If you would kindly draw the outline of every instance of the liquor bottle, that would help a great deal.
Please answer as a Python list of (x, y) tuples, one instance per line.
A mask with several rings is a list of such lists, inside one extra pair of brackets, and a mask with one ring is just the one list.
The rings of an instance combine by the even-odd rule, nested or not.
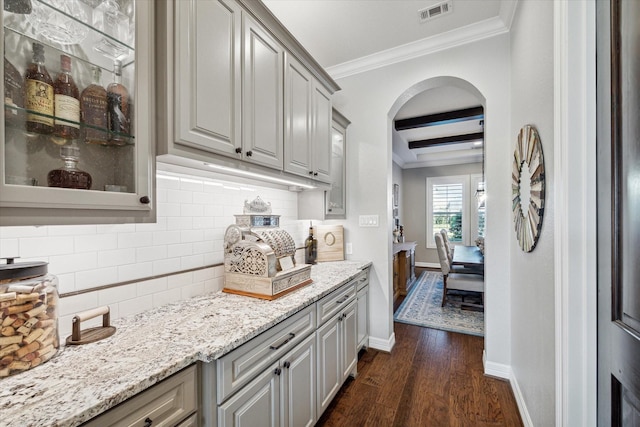
[(59, 137), (65, 139), (77, 139), (79, 136), (80, 124), (79, 126), (80, 116), (79, 91), (71, 74), (71, 58), (64, 54), (60, 56), (61, 69), (54, 83), (54, 87), (55, 125), (54, 134)]
[(84, 141), (88, 143), (96, 143), (105, 145), (108, 143), (107, 139), (107, 91), (100, 85), (101, 75), (101, 68), (94, 66), (92, 69), (92, 84), (86, 87), (82, 92), (80, 99), (81, 122), (94, 127), (83, 126), (82, 131)]
[(25, 72), (25, 94), (24, 96), (25, 108), (39, 114), (27, 114), (26, 121), (26, 131), (44, 134), (51, 134), (54, 129), (54, 95), (53, 82), (44, 64), (44, 48), (42, 44), (33, 41), (32, 47), (33, 49), (33, 61), (27, 68)]
[(311, 222), (310, 224), (309, 231), (309, 235), (305, 241), (305, 264), (315, 264), (317, 256), (317, 241), (313, 234), (313, 228)]
[(63, 167), (50, 171), (47, 176), (49, 187), (55, 187), (79, 189), (90, 189), (92, 184), (92, 178), (90, 174), (77, 168), (77, 164), (79, 160), (79, 147), (72, 145), (60, 146), (60, 155), (64, 161)]
[(5, 114), (5, 121), (7, 125), (14, 127), (21, 127), (23, 122), (23, 113), (20, 109), (24, 107), (23, 98), (23, 80), (22, 76), (16, 68), (4, 57), (4, 92)]
[(108, 85), (107, 90), (107, 106), (108, 128), (111, 133), (110, 140), (114, 145), (123, 145), (127, 143), (129, 132), (130, 134), (130, 117), (129, 94), (126, 88), (122, 84), (122, 62), (117, 59), (114, 63), (114, 82)]

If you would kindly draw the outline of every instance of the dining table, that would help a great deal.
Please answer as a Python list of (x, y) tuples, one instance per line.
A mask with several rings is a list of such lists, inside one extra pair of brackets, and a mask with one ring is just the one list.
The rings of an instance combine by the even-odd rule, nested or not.
[(468, 268), (480, 269), (484, 269), (484, 255), (477, 246), (473, 246), (455, 245), (453, 250), (452, 265), (459, 265)]

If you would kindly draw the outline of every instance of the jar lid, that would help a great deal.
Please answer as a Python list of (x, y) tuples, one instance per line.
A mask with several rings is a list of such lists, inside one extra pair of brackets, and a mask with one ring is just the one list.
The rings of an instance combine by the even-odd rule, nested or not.
[(42, 276), (48, 273), (48, 263), (36, 261), (32, 262), (14, 263), (15, 258), (11, 258), (7, 257), (2, 259), (6, 260), (6, 264), (0, 264), (0, 280), (13, 279), (21, 279)]

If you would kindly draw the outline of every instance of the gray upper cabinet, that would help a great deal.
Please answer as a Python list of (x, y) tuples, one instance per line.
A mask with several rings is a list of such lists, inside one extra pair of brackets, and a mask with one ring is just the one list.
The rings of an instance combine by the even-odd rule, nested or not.
[[(11, 13), (0, 8), (0, 15), (3, 25), (0, 41), (0, 53), (12, 66), (5, 65), (0, 85), (12, 82), (8, 87), (14, 98), (5, 96), (5, 119), (0, 121), (0, 226), (155, 222), (156, 217), (154, 188), (155, 182), (155, 17), (156, 2), (126, 0), (121, 2), (126, 13), (117, 23), (122, 28), (134, 25), (135, 31), (125, 31), (122, 37), (108, 37), (91, 25), (95, 2), (79, 2), (74, 17), (65, 14), (63, 1), (47, 7), (39, 2), (32, 2), (34, 11), (31, 15)], [(79, 102), (73, 94), (61, 100), (56, 111), (52, 89), (45, 89), (45, 102), (22, 103), (25, 87), (35, 88), (32, 78), (28, 84), (23, 78), (32, 59), (33, 44), (43, 51), (43, 60), (53, 82), (62, 71), (62, 62), (70, 64), (70, 72), (83, 102), (106, 105), (109, 99), (104, 89), (119, 79), (128, 92), (128, 103), (122, 101), (124, 117), (129, 110), (130, 116), (120, 122), (107, 123), (107, 114), (96, 114), (97, 122), (81, 119)], [(59, 43), (50, 33), (34, 30), (33, 18), (37, 11), (55, 22), (62, 17), (74, 31), (62, 34), (65, 43)], [(89, 174), (79, 181), (74, 181), (71, 165), (77, 159), (76, 168)], [(114, 57), (121, 59), (120, 76), (116, 77)], [(83, 92), (95, 82), (93, 95)], [(59, 107), (64, 100), (72, 107), (67, 110)], [(39, 90), (30, 100), (42, 98)], [(58, 182), (51, 177), (63, 176)], [(121, 94), (119, 99), (127, 99)]]
[(185, 30), (176, 32), (176, 49), (175, 110), (176, 114), (174, 139), (177, 144), (198, 149), (235, 155), (236, 149), (241, 147), (240, 111), (241, 81), (239, 73), (240, 65), (241, 9), (234, 1), (222, 0), (204, 1), (188, 0), (175, 3), (175, 23), (177, 28)]
[(158, 68), (157, 75), (158, 117), (158, 153), (160, 161), (204, 169), (210, 165), (276, 175), (285, 178), (297, 178), (299, 182), (330, 183), (330, 164), (331, 94), (340, 88), (260, 1), (230, 0), (171, 0), (157, 4), (157, 44)]
[(283, 162), (283, 113), (284, 49), (265, 29), (246, 14), (243, 14), (243, 85), (243, 143), (245, 160), (282, 170)]
[(332, 158), (331, 165), (331, 180), (332, 186), (330, 190), (325, 192), (325, 219), (346, 219), (346, 153), (347, 131), (350, 121), (334, 108), (332, 114), (331, 143), (331, 154)]

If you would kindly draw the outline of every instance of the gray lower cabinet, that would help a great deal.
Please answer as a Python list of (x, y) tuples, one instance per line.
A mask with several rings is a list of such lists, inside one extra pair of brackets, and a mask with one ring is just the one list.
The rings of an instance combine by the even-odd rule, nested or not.
[(318, 418), (324, 412), (346, 379), (351, 373), (355, 374), (357, 363), (357, 304), (354, 297), (344, 302), (344, 308), (319, 327), (316, 334), (317, 338), (318, 356), (317, 372), (318, 390), (317, 406)]
[(359, 352), (363, 347), (368, 347), (369, 331), (369, 285), (368, 270), (365, 271), (358, 277), (356, 286), (357, 290), (357, 303), (358, 307), (357, 312), (357, 340), (358, 344), (357, 348)]
[(83, 427), (101, 427), (114, 426), (123, 427), (154, 426), (171, 427), (179, 425), (179, 427), (197, 425), (197, 404), (198, 400), (197, 385), (197, 365), (192, 365), (133, 397), (83, 425)]

